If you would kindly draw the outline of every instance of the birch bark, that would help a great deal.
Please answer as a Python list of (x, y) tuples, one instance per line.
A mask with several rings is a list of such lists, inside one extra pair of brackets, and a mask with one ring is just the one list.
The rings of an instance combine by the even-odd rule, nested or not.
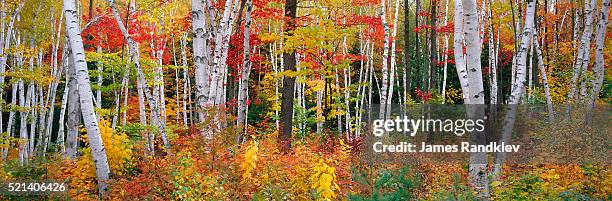
[[(145, 77), (139, 61), (140, 59), (138, 46), (136, 42), (132, 38), (129, 34), (120, 17), (115, 4), (114, 0), (107, 0), (111, 7), (115, 19), (121, 32), (122, 32), (127, 41), (129, 46), (132, 59), (136, 67), (137, 71), (137, 78), (141, 85), (144, 90), (144, 96), (146, 97), (151, 113), (151, 117), (152, 121), (159, 131), (158, 131), (161, 135), (164, 146), (167, 153), (171, 152), (170, 151), (170, 145), (166, 135), (165, 125), (160, 116), (161, 111), (157, 101), (154, 99), (156, 98), (151, 95), (151, 91), (147, 85)], [(153, 146), (155, 136), (154, 132), (149, 135), (150, 146), (150, 150), (153, 154)]]
[(467, 104), (469, 103), (469, 83), (465, 61), (464, 56), (464, 43), (463, 14), (463, 8), (462, 1), (454, 1), (454, 26), (453, 45), (454, 51), (455, 65), (462, 91), (464, 103)]
[(588, 103), (587, 107), (588, 111), (586, 118), (586, 122), (590, 124), (591, 118), (591, 112), (595, 106), (595, 101), (599, 94), (601, 90), (605, 75), (604, 47), (606, 42), (606, 37), (607, 27), (610, 9), (610, 0), (603, 0), (602, 3), (601, 13), (597, 27), (596, 37), (596, 41), (595, 64), (593, 68), (594, 76), (595, 77), (592, 81), (592, 87), (589, 96)]
[(585, 0), (585, 18), (584, 31), (581, 39), (576, 61), (572, 77), (572, 81), (570, 85), (570, 91), (568, 95), (568, 101), (567, 114), (572, 106), (570, 104), (574, 101), (574, 97), (578, 83), (581, 83), (582, 77), (586, 71), (587, 66), (588, 67), (590, 56), (590, 48), (591, 38), (593, 30), (593, 13), (596, 7), (596, 0), (590, 0), (592, 1)]
[[(243, 130), (238, 132), (240, 136), (247, 133), (247, 116), (246, 118), (247, 106), (248, 80), (249, 80), (251, 64), (250, 59), (250, 32), (251, 20), (252, 0), (246, 0), (246, 9), (244, 27), (244, 31), (243, 54), (244, 58), (243, 63), (243, 68), (241, 69), (239, 89), (238, 100), (239, 104), (238, 109), (237, 128), (243, 128)], [(239, 144), (241, 141), (240, 137), (239, 136), (237, 140)]]
[(387, 106), (389, 78), (388, 60), (389, 44), (390, 43), (389, 38), (389, 29), (388, 24), (386, 18), (386, 13), (385, 0), (381, 0), (380, 13), (380, 17), (384, 31), (384, 48), (382, 56), (382, 66), (381, 70), (382, 76), (382, 81), (380, 95), (380, 105), (379, 118), (384, 118)]
[(98, 184), (98, 189), (100, 194), (104, 194), (106, 190), (110, 172), (106, 154), (100, 133), (96, 116), (94, 112), (93, 95), (90, 84), (85, 57), (85, 53), (79, 27), (76, 6), (76, 2), (72, 0), (64, 0), (64, 11), (66, 19), (65, 22), (67, 35), (70, 42), (70, 46), (73, 53), (72, 57), (75, 63), (74, 67), (77, 75), (77, 79), (79, 90), (79, 102), (80, 104), (85, 127), (88, 135), (88, 140), (91, 150), (93, 159), (96, 169), (96, 173)]
[[(467, 107), (467, 113), (469, 118), (476, 119), (481, 119), (484, 115), (484, 91), (480, 56), (481, 54), (481, 45), (482, 41), (480, 37), (479, 28), (479, 19), (476, 0), (462, 0), (463, 12), (465, 24), (466, 66), (468, 71), (467, 78), (469, 83), (468, 92), (469, 105)], [(469, 177), (472, 184), (476, 187), (480, 198), (488, 198), (489, 194), (488, 186), (487, 167), (486, 152), (476, 152), (470, 154)], [(470, 140), (472, 143), (483, 144), (486, 140), (484, 132), (470, 132)]]
[(76, 158), (78, 146), (78, 140), (79, 128), (81, 117), (78, 92), (78, 86), (76, 78), (76, 74), (74, 65), (74, 61), (72, 56), (72, 51), (70, 51), (69, 54), (68, 64), (66, 78), (67, 82), (68, 102), (68, 118), (66, 122), (67, 131), (66, 136), (66, 154), (67, 158), (72, 159)]
[[(509, 143), (516, 116), (518, 103), (519, 104), (524, 91), (526, 67), (527, 53), (533, 35), (535, 10), (535, 0), (530, 0), (527, 5), (524, 29), (521, 36), (520, 47), (516, 53), (517, 57), (514, 61), (516, 61), (517, 71), (515, 84), (512, 89), (509, 99), (509, 103), (507, 112), (504, 118), (500, 142)], [(499, 174), (506, 157), (506, 153), (500, 152), (496, 156), (492, 172), (493, 178), (496, 178)]]
[(549, 122), (553, 123), (555, 113), (553, 107), (552, 103), (552, 99), (547, 74), (545, 68), (541, 49), (538, 42), (537, 43), (538, 39), (537, 31), (534, 30), (534, 36), (533, 34), (534, 40), (535, 48), (537, 52), (538, 66), (544, 87), (545, 94), (547, 106)]
[(490, 104), (493, 105), (497, 103), (498, 101), (497, 92), (498, 88), (497, 83), (497, 66), (496, 60), (498, 56), (496, 51), (495, 50), (494, 38), (493, 27), (493, 21), (491, 5), (491, 1), (489, 0), (488, 9), (488, 18), (489, 24), (488, 29), (489, 35), (488, 39), (489, 47), (489, 56), (490, 78)]

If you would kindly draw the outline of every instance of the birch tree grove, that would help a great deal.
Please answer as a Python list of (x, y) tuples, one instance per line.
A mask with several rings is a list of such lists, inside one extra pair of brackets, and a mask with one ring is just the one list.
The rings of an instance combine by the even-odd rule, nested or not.
[(609, 30), (610, 0), (415, 0), (60, 0), (0, 0), (0, 200), (501, 200), (609, 200), (611, 190), (609, 164), (609, 118), (612, 91), (608, 61), (611, 57)]

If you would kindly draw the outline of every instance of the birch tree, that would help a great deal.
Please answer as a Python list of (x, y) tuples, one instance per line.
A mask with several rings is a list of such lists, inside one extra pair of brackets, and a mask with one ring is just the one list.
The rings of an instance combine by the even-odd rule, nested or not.
[(554, 118), (555, 113), (553, 107), (552, 99), (547, 73), (545, 69), (544, 63), (542, 55), (542, 49), (541, 51), (538, 41), (537, 43), (538, 39), (537, 31), (535, 29), (533, 32), (533, 42), (535, 46), (535, 51), (536, 49), (538, 63), (537, 63), (540, 73), (544, 88), (545, 95), (547, 106), (549, 122), (553, 123), (551, 122), (555, 119)]
[(390, 30), (386, 18), (386, 11), (385, 4), (386, 0), (381, 0), (380, 13), (380, 17), (384, 31), (384, 47), (382, 55), (382, 63), (381, 74), (382, 74), (380, 98), (380, 105), (379, 118), (384, 118), (388, 101), (387, 102), (388, 96), (389, 84), (394, 84), (389, 82), (388, 54), (389, 50), (389, 42), (390, 44), (389, 34)]
[(467, 68), (465, 63), (464, 54), (464, 43), (463, 14), (463, 8), (462, 1), (454, 1), (454, 26), (453, 45), (454, 51), (455, 65), (462, 91), (464, 103), (469, 105), (469, 82), (467, 72)]
[[(484, 104), (484, 91), (480, 56), (481, 54), (481, 41), (479, 31), (479, 19), (476, 0), (462, 0), (463, 12), (465, 27), (464, 27), (466, 50), (466, 67), (468, 71), (467, 75), (467, 79), (469, 83), (468, 92), (469, 104), (467, 108), (469, 118), (478, 119), (484, 117), (484, 107), (481, 106)], [(475, 152), (470, 154), (469, 177), (471, 182), (477, 189), (479, 197), (485, 198), (489, 196), (488, 188), (487, 167), (486, 152)], [(472, 132), (470, 135), (470, 142), (475, 143), (482, 144), (486, 141), (485, 134), (481, 132)]]
[(489, 61), (490, 75), (489, 73), (490, 79), (490, 104), (495, 105), (493, 104), (497, 104), (498, 99), (497, 94), (498, 87), (497, 80), (497, 66), (496, 59), (498, 56), (496, 53), (495, 49), (493, 27), (492, 12), (491, 5), (491, 1), (489, 0), (488, 9), (488, 22), (489, 20), (488, 29), (489, 34), (488, 41)]
[[(138, 44), (133, 40), (121, 19), (117, 10), (114, 0), (106, 0), (110, 4), (113, 15), (117, 23), (118, 27), (127, 41), (130, 49), (131, 58), (134, 63), (136, 67), (137, 73), (137, 78), (142, 87), (144, 92), (144, 96), (147, 100), (151, 113), (151, 117), (152, 121), (159, 131), (161, 135), (164, 145), (166, 152), (170, 153), (170, 145), (166, 135), (165, 125), (160, 116), (161, 110), (154, 96), (152, 95), (151, 90), (146, 83), (146, 79), (140, 64), (140, 51), (138, 48)], [(155, 133), (151, 133), (149, 137), (149, 151), (154, 154), (154, 145)]]
[[(244, 31), (243, 54), (244, 57), (243, 62), (243, 66), (241, 70), (239, 87), (238, 96), (238, 103), (239, 101), (238, 110), (237, 127), (240, 128), (244, 127), (244, 134), (246, 134), (247, 128), (247, 119), (246, 115), (247, 109), (248, 80), (250, 75), (251, 66), (250, 57), (250, 32), (251, 20), (252, 0), (246, 0), (246, 9), (244, 27)], [(238, 138), (238, 142), (242, 141)], [(239, 133), (243, 133), (241, 130)]]
[(585, 22), (583, 35), (582, 35), (577, 55), (576, 62), (575, 62), (571, 81), (570, 86), (570, 91), (568, 94), (568, 104), (567, 108), (566, 113), (569, 113), (570, 111), (572, 101), (574, 101), (574, 96), (579, 82), (580, 84), (582, 80), (581, 78), (584, 74), (589, 63), (590, 55), (590, 48), (591, 38), (593, 30), (593, 13), (595, 9), (596, 5), (596, 0), (590, 0), (592, 1), (585, 0)]
[[(517, 109), (524, 92), (525, 76), (527, 68), (527, 52), (531, 42), (534, 31), (535, 4), (536, 4), (535, 0), (530, 0), (527, 5), (525, 22), (523, 32), (522, 30), (520, 45), (516, 54), (517, 58), (515, 59), (517, 68), (516, 75), (516, 81), (512, 87), (512, 90), (509, 98), (508, 109), (503, 121), (500, 142), (509, 143), (516, 117)], [(494, 178), (498, 176), (501, 171), (501, 168), (505, 160), (506, 155), (505, 151), (497, 153), (493, 167), (492, 174)]]
[(205, 0), (193, 0), (192, 5), (193, 47), (193, 55), (195, 67), (195, 71), (196, 99), (196, 104), (199, 109), (197, 113), (200, 122), (204, 120), (204, 113), (201, 109), (205, 106), (208, 99), (209, 79), (208, 73), (209, 69), (207, 58), (204, 55), (204, 51), (208, 48), (206, 41), (208, 37), (208, 34), (206, 26), (205, 14), (203, 10), (206, 5)]
[(90, 84), (82, 38), (80, 32), (76, 7), (76, 2), (72, 0), (64, 0), (64, 7), (66, 31), (72, 53), (72, 57), (74, 62), (74, 67), (77, 74), (77, 79), (79, 90), (79, 100), (85, 127), (87, 131), (88, 140), (91, 150), (93, 159), (96, 169), (96, 173), (98, 184), (98, 189), (100, 194), (104, 194), (106, 190), (110, 172), (106, 154), (100, 133), (96, 116), (94, 112), (93, 95)]
[(586, 122), (590, 124), (591, 118), (591, 113), (595, 106), (595, 100), (600, 92), (604, 81), (605, 72), (604, 48), (606, 41), (606, 37), (607, 27), (610, 9), (610, 0), (603, 0), (602, 3), (601, 13), (597, 27), (595, 47), (596, 48), (595, 57), (595, 63), (593, 69), (594, 74), (594, 78), (591, 83), (592, 87), (588, 99)]

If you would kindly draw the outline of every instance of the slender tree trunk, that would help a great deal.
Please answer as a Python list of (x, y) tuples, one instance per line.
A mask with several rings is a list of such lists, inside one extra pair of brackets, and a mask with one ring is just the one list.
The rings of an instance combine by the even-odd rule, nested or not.
[(385, 0), (381, 0), (380, 12), (380, 16), (382, 24), (384, 31), (384, 49), (382, 55), (382, 66), (381, 70), (382, 78), (381, 82), (382, 82), (380, 97), (380, 105), (379, 118), (384, 118), (388, 101), (389, 83), (390, 85), (389, 78), (388, 57), (390, 40), (389, 35), (389, 29), (388, 24), (386, 18), (386, 13)]
[(57, 140), (58, 150), (65, 156), (67, 155), (65, 143), (65, 135), (66, 137), (65, 128), (66, 126), (64, 121), (65, 117), (67, 101), (68, 100), (69, 86), (70, 85), (66, 84), (63, 94), (61, 103), (60, 114), (58, 122), (59, 126), (57, 135)]
[(453, 44), (455, 61), (455, 65), (462, 91), (463, 96), (464, 104), (469, 104), (469, 85), (468, 74), (466, 65), (464, 57), (464, 40), (463, 17), (464, 19), (462, 1), (454, 1), (454, 37)]
[[(509, 99), (508, 111), (505, 116), (503, 124), (500, 142), (509, 143), (516, 117), (517, 109), (524, 91), (525, 76), (526, 72), (527, 52), (533, 35), (535, 10), (535, 0), (530, 0), (527, 5), (525, 24), (521, 37), (520, 47), (516, 54), (518, 59), (515, 59), (517, 68), (516, 81), (515, 86), (513, 86)], [(501, 169), (506, 157), (506, 152), (499, 152), (496, 156), (492, 172), (493, 178), (496, 178), (501, 173)]]
[(571, 107), (572, 102), (574, 101), (574, 97), (578, 83), (582, 83), (582, 77), (588, 66), (590, 57), (590, 48), (591, 38), (593, 30), (593, 13), (596, 8), (596, 1), (594, 0), (591, 1), (585, 0), (585, 17), (586, 19), (585, 26), (578, 51), (571, 82), (570, 85), (570, 91), (568, 95), (568, 105), (566, 111), (569, 114)]
[(20, 106), (26, 108), (27, 111), (20, 111), (20, 134), (19, 153), (19, 157), (21, 165), (24, 165), (28, 157), (27, 152), (28, 154), (28, 142), (27, 121), (28, 117), (30, 109), (29, 110), (30, 104), (29, 94), (32, 92), (28, 90), (27, 96), (25, 92), (24, 81), (21, 79), (19, 79), (19, 100)]
[(394, 17), (393, 26), (392, 36), (393, 40), (390, 39), (391, 43), (391, 49), (389, 50), (391, 53), (391, 70), (389, 73), (390, 77), (389, 86), (389, 91), (387, 100), (387, 104), (391, 104), (394, 88), (393, 90), (394, 76), (397, 62), (396, 53), (396, 44), (395, 39), (397, 35), (398, 21), (400, 2), (400, 0), (396, 0)]
[(603, 0), (602, 3), (601, 13), (597, 27), (595, 47), (596, 48), (595, 57), (595, 63), (593, 68), (594, 78), (591, 83), (592, 87), (588, 98), (587, 113), (585, 119), (588, 125), (591, 123), (591, 119), (592, 111), (595, 106), (595, 101), (599, 94), (601, 90), (605, 75), (604, 47), (606, 42), (606, 34), (609, 15), (610, 9), (610, 0)]
[[(446, 98), (447, 76), (448, 58), (448, 54), (449, 42), (448, 33), (446, 33), (444, 37), (444, 51), (443, 49), (444, 59), (443, 74), (441, 94), (442, 94), (443, 103), (446, 103)], [(445, 7), (445, 11), (444, 26), (448, 26), (448, 21), (449, 13), (448, 15), (449, 8), (449, 4), (450, 0), (447, 0), (446, 3)]]
[(188, 126), (188, 121), (187, 108), (188, 100), (187, 96), (191, 96), (188, 92), (188, 88), (189, 86), (187, 82), (188, 80), (188, 66), (186, 49), (186, 43), (187, 35), (185, 34), (181, 39), (180, 41), (181, 45), (181, 58), (182, 64), (183, 70), (182, 68), (183, 86), (182, 100), (183, 124), (184, 126)]
[(490, 78), (490, 104), (493, 105), (497, 103), (498, 101), (497, 92), (498, 88), (497, 81), (497, 66), (496, 60), (498, 56), (496, 51), (495, 48), (493, 28), (493, 19), (491, 5), (491, 0), (489, 0), (488, 9), (488, 18), (489, 24), (488, 28), (489, 36), (488, 40), (489, 44), (489, 56)]
[(96, 116), (94, 112), (94, 106), (92, 102), (92, 98), (93, 94), (91, 90), (82, 39), (80, 33), (76, 8), (76, 2), (69, 0), (64, 0), (64, 11), (66, 19), (66, 30), (72, 52), (72, 57), (74, 61), (74, 71), (76, 71), (79, 90), (79, 101), (81, 108), (84, 124), (88, 134), (88, 140), (96, 169), (96, 173), (98, 184), (98, 189), (100, 194), (105, 194), (110, 171), (106, 153), (100, 133)]
[(436, 77), (436, 65), (438, 61), (436, 52), (437, 48), (437, 35), (436, 31), (437, 25), (437, 0), (430, 0), (431, 8), (431, 31), (429, 39), (430, 39), (429, 46), (429, 52), (430, 54), (428, 71), (427, 78), (427, 92), (431, 92), (433, 87), (435, 89)]
[(243, 128), (245, 132), (239, 131), (238, 143), (240, 143), (242, 140), (240, 136), (244, 134), (246, 137), (247, 131), (247, 118), (246, 114), (247, 110), (247, 104), (248, 82), (250, 74), (251, 67), (250, 56), (250, 32), (251, 20), (252, 0), (246, 0), (246, 10), (244, 28), (243, 57), (244, 55), (243, 66), (240, 76), (240, 82), (238, 98), (239, 106), (238, 104), (238, 109), (237, 128)]
[[(151, 91), (147, 85), (145, 77), (139, 61), (140, 59), (138, 47), (137, 43), (132, 39), (124, 25), (120, 17), (115, 4), (114, 0), (107, 0), (109, 3), (113, 12), (114, 17), (117, 22), (119, 28), (128, 42), (132, 59), (136, 67), (138, 80), (141, 84), (141, 86), (144, 90), (144, 94), (150, 107), (152, 123), (157, 126), (161, 135), (164, 146), (167, 153), (171, 152), (170, 151), (170, 145), (166, 135), (165, 125), (160, 116), (161, 110), (157, 102), (151, 93)], [(153, 154), (153, 147), (155, 136), (153, 132), (149, 137), (150, 146), (150, 150)]]
[(534, 46), (536, 46), (532, 43), (537, 43), (537, 41), (531, 41), (529, 46), (529, 50), (527, 56), (527, 58), (529, 62), (529, 64), (527, 72), (527, 84), (528, 82), (527, 91), (527, 98), (526, 102), (529, 103), (530, 103), (532, 97), (533, 77), (533, 62), (535, 54), (534, 53)]
[(403, 79), (404, 87), (403, 85), (404, 93), (404, 99), (400, 102), (404, 105), (407, 99), (407, 94), (411, 89), (411, 75), (412, 67), (410, 64), (410, 56), (409, 51), (411, 50), (410, 47), (410, 25), (409, 21), (410, 15), (409, 0), (404, 0), (404, 11), (405, 9), (404, 18), (404, 66)]
[(534, 36), (533, 34), (534, 40), (535, 48), (537, 52), (538, 66), (542, 80), (544, 87), (545, 94), (547, 105), (548, 114), (549, 122), (553, 123), (554, 117), (554, 111), (552, 103), (552, 99), (548, 80), (547, 75), (542, 57), (542, 52), (538, 43), (537, 44), (538, 35), (537, 37), (537, 32), (538, 31), (534, 30)]

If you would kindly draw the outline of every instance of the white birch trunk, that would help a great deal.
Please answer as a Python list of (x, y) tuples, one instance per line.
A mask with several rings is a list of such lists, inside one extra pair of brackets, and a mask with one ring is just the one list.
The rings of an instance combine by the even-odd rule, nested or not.
[(26, 108), (27, 108), (27, 111), (21, 111), (20, 114), (20, 134), (19, 153), (19, 157), (21, 165), (25, 165), (25, 161), (28, 157), (27, 152), (28, 154), (28, 142), (27, 121), (29, 113), (29, 107), (30, 101), (28, 97), (31, 92), (32, 91), (28, 91), (28, 95), (26, 98), (24, 83), (22, 79), (19, 79), (18, 84), (19, 82), (19, 102), (21, 107)]
[[(66, 123), (67, 128), (66, 141), (66, 154), (67, 158), (71, 159), (75, 159), (77, 155), (78, 145), (79, 126), (81, 123), (81, 115), (79, 102), (78, 87), (75, 70), (73, 57), (71, 55), (68, 60), (68, 67), (66, 77), (67, 81), (68, 95), (68, 118)], [(68, 54), (72, 55), (72, 51)]]
[(250, 32), (251, 20), (252, 0), (246, 0), (246, 7), (244, 27), (243, 58), (244, 56), (243, 65), (240, 75), (240, 79), (238, 95), (238, 107), (237, 128), (243, 128), (243, 130), (239, 130), (238, 135), (238, 144), (243, 140), (239, 137), (243, 135), (246, 136), (247, 132), (247, 118), (246, 114), (247, 110), (247, 104), (248, 82), (250, 74), (251, 67), (250, 56)]
[(570, 108), (570, 104), (574, 101), (574, 97), (578, 83), (582, 83), (582, 77), (586, 71), (589, 63), (590, 55), (590, 48), (591, 38), (593, 30), (593, 13), (597, 5), (595, 0), (590, 1), (585, 0), (585, 26), (578, 51), (576, 62), (574, 68), (572, 79), (570, 85), (570, 91), (568, 95), (568, 107), (566, 112), (569, 113)]
[[(446, 91), (447, 83), (446, 85), (447, 79), (447, 74), (448, 60), (448, 56), (447, 52), (449, 47), (449, 40), (448, 33), (446, 33), (444, 37), (444, 50), (443, 48), (444, 60), (443, 72), (442, 87), (441, 93), (442, 95), (443, 103), (446, 103)], [(448, 18), (449, 4), (450, 0), (447, 0), (446, 3), (445, 7), (445, 11), (444, 26), (448, 25)], [(405, 81), (405, 71), (404, 73), (404, 83)]]
[(527, 84), (528, 82), (527, 91), (527, 98), (526, 102), (529, 104), (532, 98), (533, 84), (533, 64), (534, 46), (536, 46), (532, 43), (539, 43), (536, 41), (532, 41), (531, 43), (530, 41), (529, 50), (527, 55), (527, 59), (529, 62), (529, 64), (527, 72)]
[(589, 112), (586, 118), (588, 124), (591, 118), (590, 110), (591, 112), (595, 106), (595, 101), (599, 94), (601, 90), (605, 75), (604, 47), (606, 42), (606, 34), (609, 15), (610, 9), (610, 0), (603, 0), (602, 3), (601, 13), (597, 27), (596, 38), (595, 47), (596, 45), (595, 59), (595, 63), (593, 68), (594, 78), (591, 83), (592, 87), (589, 95), (587, 108)]
[(537, 52), (538, 64), (537, 64), (539, 69), (542, 80), (544, 87), (545, 94), (547, 106), (549, 122), (553, 123), (554, 117), (554, 111), (552, 103), (552, 99), (548, 80), (547, 75), (545, 68), (541, 50), (538, 41), (537, 31), (534, 30), (534, 36), (533, 34), (534, 40), (535, 48)]
[(183, 125), (186, 126), (188, 125), (187, 104), (188, 104), (187, 96), (189, 95), (188, 90), (188, 82), (187, 84), (188, 76), (188, 66), (186, 48), (186, 41), (187, 35), (185, 34), (181, 39), (180, 41), (181, 45), (181, 58), (183, 70), (182, 68), (183, 85), (182, 102), (183, 121)]
[(488, 11), (489, 27), (488, 25), (489, 38), (488, 43), (489, 41), (489, 56), (490, 78), (490, 102), (491, 106), (496, 104), (498, 100), (497, 93), (498, 88), (497, 83), (497, 65), (496, 61), (498, 56), (496, 51), (495, 48), (493, 28), (493, 20), (491, 5), (491, 1), (489, 1), (488, 7)]
[[(473, 118), (484, 116), (484, 108), (481, 106), (485, 103), (484, 98), (484, 90), (480, 57), (481, 53), (481, 45), (482, 41), (480, 37), (477, 4), (475, 0), (462, 0), (463, 11), (465, 24), (466, 67), (468, 71), (467, 76), (469, 84), (468, 90), (469, 95), (468, 97), (469, 101), (468, 110), (468, 117)], [(478, 197), (487, 199), (489, 195), (488, 185), (486, 152), (470, 153), (469, 177), (470, 181), (477, 189), (478, 193)], [(482, 132), (472, 132), (470, 135), (470, 141), (480, 144), (485, 140), (485, 134)]]
[[(161, 111), (157, 101), (154, 99), (156, 98), (151, 95), (151, 91), (147, 85), (145, 77), (139, 61), (140, 59), (138, 46), (136, 42), (132, 38), (129, 34), (122, 21), (117, 10), (114, 0), (108, 0), (109, 3), (113, 12), (114, 17), (117, 22), (119, 28), (123, 34), (127, 41), (130, 48), (131, 57), (136, 67), (137, 71), (137, 77), (143, 88), (145, 97), (149, 105), (151, 112), (151, 117), (152, 121), (156, 126), (160, 132), (165, 149), (168, 154), (170, 151), (170, 145), (166, 135), (165, 125), (160, 116)], [(150, 145), (149, 143), (151, 154), (154, 151), (153, 146), (155, 136), (154, 132), (150, 134), (149, 139)]]
[(389, 44), (390, 42), (389, 33), (389, 29), (388, 24), (386, 18), (386, 13), (385, 0), (381, 0), (380, 12), (380, 16), (382, 24), (384, 31), (384, 48), (382, 56), (382, 66), (381, 70), (382, 76), (382, 85), (380, 93), (380, 105), (379, 118), (385, 118), (386, 107), (388, 96), (387, 91), (388, 93), (389, 77), (388, 79), (389, 74), (388, 63)]
[(85, 127), (88, 135), (88, 140), (95, 165), (98, 184), (98, 189), (100, 194), (104, 194), (106, 190), (110, 172), (106, 154), (100, 133), (96, 116), (94, 112), (94, 106), (92, 102), (93, 98), (93, 94), (91, 90), (85, 57), (85, 53), (79, 27), (76, 6), (76, 2), (71, 0), (64, 0), (64, 11), (66, 19), (65, 23), (67, 35), (69, 39), (72, 52), (72, 57), (75, 63), (74, 67), (77, 74), (77, 79), (79, 90), (79, 102), (80, 104)]
[[(517, 111), (517, 107), (524, 91), (526, 68), (527, 53), (533, 35), (535, 10), (535, 1), (533, 0), (527, 3), (526, 18), (523, 32), (522, 32), (520, 45), (517, 54), (516, 52), (517, 57), (515, 60), (517, 63), (517, 70), (515, 86), (513, 86), (509, 99), (509, 103), (508, 110), (505, 116), (503, 124), (500, 142), (509, 143), (515, 120)], [(501, 169), (506, 157), (506, 152), (501, 152), (496, 154), (495, 162), (493, 166), (492, 175), (494, 179), (501, 173)]]
[(469, 87), (469, 94), (470, 104), (484, 104), (484, 90), (482, 84), (483, 83), (480, 59), (481, 51), (481, 41), (479, 37), (478, 14), (476, 0), (463, 0), (462, 2), (465, 25), (465, 31), (466, 57), (466, 67), (468, 71), (467, 76), (470, 84)]
[(222, 60), (224, 47), (225, 35), (229, 36), (230, 33), (226, 33), (231, 29), (229, 27), (233, 24), (231, 20), (232, 9), (233, 7), (232, 0), (227, 0), (225, 4), (223, 16), (220, 22), (220, 27), (216, 33), (215, 44), (213, 62), (210, 85), (211, 84), (207, 103), (210, 105), (216, 104), (220, 99), (219, 94), (223, 93), (219, 89), (223, 81), (223, 74), (225, 70), (222, 68), (224, 61)]
[(61, 103), (60, 114), (58, 122), (59, 126), (58, 131), (57, 142), (58, 150), (64, 155), (66, 155), (65, 138), (66, 134), (65, 133), (65, 125), (64, 121), (65, 117), (67, 100), (68, 98), (68, 93), (69, 87), (67, 84), (64, 90)]
[[(398, 20), (399, 8), (400, 4), (400, 0), (396, 0), (394, 18), (392, 36), (393, 40), (390, 40), (391, 44), (391, 50), (390, 48), (391, 54), (391, 66), (389, 74), (390, 77), (389, 82), (389, 90), (386, 105), (390, 106), (392, 99), (393, 95), (395, 78), (396, 58), (396, 44), (395, 39), (397, 34)], [(386, 107), (387, 111), (391, 109)]]
[(463, 13), (462, 1), (454, 1), (454, 27), (453, 44), (455, 61), (455, 65), (458, 76), (463, 94), (464, 104), (469, 104), (469, 83), (466, 64), (465, 63), (463, 47), (464, 47)]

